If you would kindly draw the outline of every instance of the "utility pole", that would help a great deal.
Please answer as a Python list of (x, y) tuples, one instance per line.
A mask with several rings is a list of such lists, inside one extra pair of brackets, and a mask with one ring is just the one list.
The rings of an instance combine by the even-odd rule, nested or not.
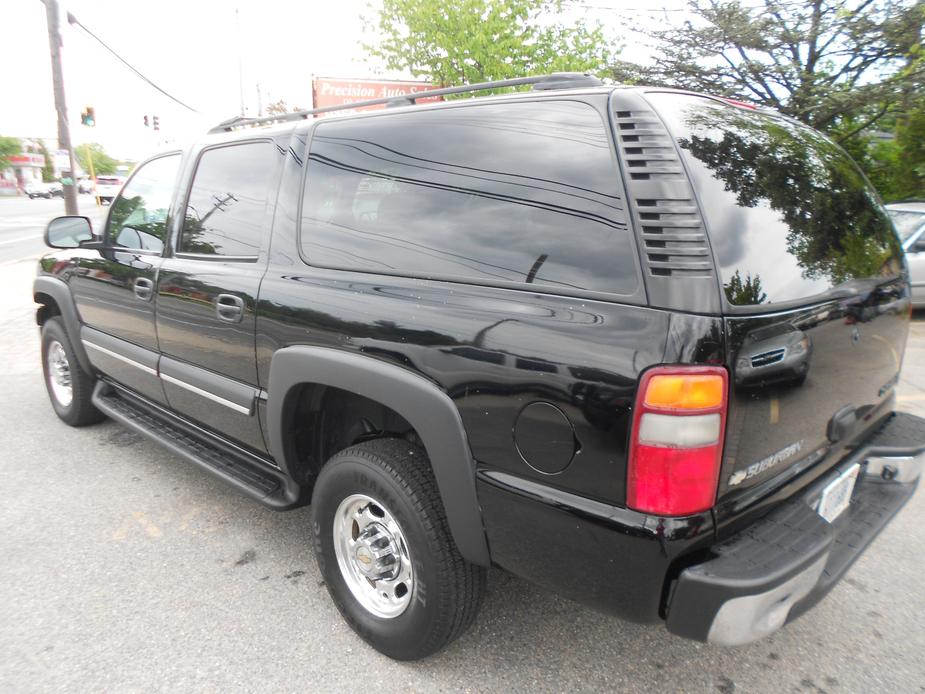
[(240, 34), (239, 10), (236, 6), (235, 11), (236, 36), (238, 45), (238, 57), (239, 79), (240, 105), (240, 115), (245, 117), (244, 89), (243, 72), (243, 59)]
[(46, 11), (52, 68), (55, 106), (57, 114), (58, 138), (59, 148), (67, 151), (70, 170), (70, 182), (66, 185), (62, 180), (65, 205), (65, 211), (67, 215), (78, 215), (76, 184), (76, 171), (74, 155), (71, 144), (68, 121), (61, 60), (61, 50), (62, 42), (59, 30), (59, 12), (57, 0), (42, 0), (46, 7)]

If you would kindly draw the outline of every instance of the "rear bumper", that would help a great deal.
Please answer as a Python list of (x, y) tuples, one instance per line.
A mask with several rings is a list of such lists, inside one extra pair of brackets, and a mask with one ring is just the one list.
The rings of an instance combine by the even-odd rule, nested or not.
[[(671, 632), (689, 638), (725, 645), (742, 645), (766, 636), (809, 609), (825, 595), (913, 494), (925, 464), (925, 419), (902, 413), (896, 415), (861, 447), (814, 484), (732, 538), (712, 548), (714, 558), (683, 570), (669, 592), (666, 624)], [(861, 468), (848, 508), (830, 524), (815, 511), (823, 488), (856, 462)]]

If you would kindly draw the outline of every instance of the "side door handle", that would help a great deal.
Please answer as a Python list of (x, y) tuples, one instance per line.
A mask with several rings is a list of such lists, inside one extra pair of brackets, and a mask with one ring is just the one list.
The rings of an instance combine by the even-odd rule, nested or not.
[(134, 280), (133, 290), (136, 297), (143, 301), (150, 301), (153, 295), (153, 290), (154, 284), (152, 280), (143, 277), (139, 277)]
[(237, 323), (242, 321), (244, 313), (244, 300), (238, 296), (230, 294), (219, 294), (216, 298), (216, 314), (219, 319), (226, 322)]

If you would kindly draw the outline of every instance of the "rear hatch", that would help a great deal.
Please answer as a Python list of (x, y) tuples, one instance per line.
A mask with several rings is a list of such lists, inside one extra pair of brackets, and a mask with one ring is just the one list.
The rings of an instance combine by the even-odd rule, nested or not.
[(670, 93), (647, 94), (672, 132), (696, 190), (723, 288), (726, 359), (730, 372), (730, 401), (716, 512), (721, 525), (799, 475), (803, 484), (825, 471), (889, 412), (908, 331), (909, 299), (902, 250), (893, 227), (875, 192), (848, 156), (823, 135), (790, 119), (701, 97)]

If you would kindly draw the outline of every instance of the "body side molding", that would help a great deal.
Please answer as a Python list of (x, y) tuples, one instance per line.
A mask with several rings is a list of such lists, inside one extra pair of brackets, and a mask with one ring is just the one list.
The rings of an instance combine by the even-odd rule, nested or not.
[(52, 298), (58, 307), (74, 352), (82, 368), (88, 373), (96, 373), (83, 345), (80, 332), (81, 323), (74, 300), (69, 287), (63, 280), (52, 276), (43, 275), (36, 277), (33, 283), (33, 297), (37, 303), (43, 303), (37, 296), (43, 294)]
[(322, 347), (292, 346), (277, 351), (272, 358), (268, 388), (267, 416), (270, 448), (278, 464), (285, 470), (291, 470), (294, 456), (291, 444), (284, 435), (295, 410), (295, 387), (301, 384), (317, 384), (340, 388), (367, 397), (391, 408), (411, 423), (420, 436), (430, 459), (453, 537), (463, 557), (473, 563), (489, 566), (490, 558), (476, 492), (474, 464), (460, 416), (454, 402), (431, 382), (400, 367), (367, 357)]

